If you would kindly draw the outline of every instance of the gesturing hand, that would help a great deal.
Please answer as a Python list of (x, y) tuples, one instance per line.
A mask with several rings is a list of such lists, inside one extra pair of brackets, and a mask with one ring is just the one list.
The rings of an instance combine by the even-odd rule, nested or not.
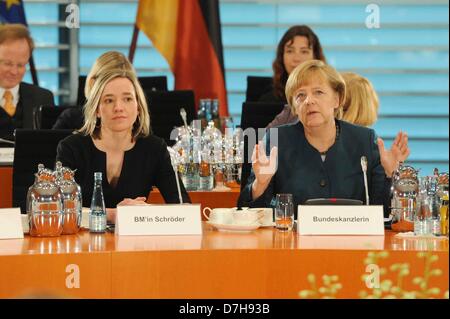
[(400, 162), (404, 162), (408, 157), (410, 153), (410, 150), (408, 146), (408, 138), (407, 133), (399, 132), (396, 137), (390, 149), (386, 150), (384, 145), (384, 141), (380, 138), (377, 139), (378, 148), (380, 153), (380, 160), (383, 167), (387, 176), (391, 177), (393, 172), (397, 169)]
[(263, 142), (259, 142), (255, 147), (253, 151), (252, 158), (252, 167), (256, 178), (255, 181), (258, 184), (267, 186), (277, 169), (277, 147), (274, 147), (271, 149), (269, 159), (266, 155), (265, 146)]

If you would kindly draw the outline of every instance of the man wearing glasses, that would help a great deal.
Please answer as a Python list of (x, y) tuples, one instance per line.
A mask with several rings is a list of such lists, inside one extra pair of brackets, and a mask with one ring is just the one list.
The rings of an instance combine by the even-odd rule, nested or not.
[(8, 24), (4, 25), (0, 25), (0, 138), (13, 140), (14, 128), (33, 128), (33, 109), (42, 105), (54, 106), (54, 98), (52, 92), (34, 85), (22, 82), (24, 76), (26, 71), (26, 66), (29, 60), (34, 47), (33, 41), (28, 30), (25, 26), (18, 24)]

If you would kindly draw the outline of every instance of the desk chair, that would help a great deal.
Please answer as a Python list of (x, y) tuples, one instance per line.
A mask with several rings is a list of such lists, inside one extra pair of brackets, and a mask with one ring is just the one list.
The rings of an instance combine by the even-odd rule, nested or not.
[(34, 129), (51, 129), (55, 123), (57, 119), (65, 110), (75, 108), (74, 106), (40, 106), (34, 110)]
[(37, 171), (37, 167), (40, 162), (47, 168), (53, 169), (55, 162), (57, 146), (60, 141), (72, 133), (72, 130), (39, 130), (17, 129), (15, 133), (15, 147), (13, 165), (13, 207), (20, 207), (23, 214), (26, 212), (26, 198), (28, 189), (34, 182), (34, 175)]
[(196, 117), (194, 92), (191, 90), (169, 91), (165, 92), (161, 91), (147, 91), (146, 89), (145, 93), (147, 100), (150, 114), (152, 131), (155, 135), (165, 139), (166, 143), (171, 146), (176, 142), (170, 139), (170, 134), (175, 127), (179, 127), (184, 124), (180, 115), (180, 109), (185, 108), (187, 115), (187, 121), (189, 125)]
[(272, 77), (258, 76), (247, 76), (246, 102), (258, 102), (260, 97), (264, 94), (271, 91), (273, 88), (273, 81)]

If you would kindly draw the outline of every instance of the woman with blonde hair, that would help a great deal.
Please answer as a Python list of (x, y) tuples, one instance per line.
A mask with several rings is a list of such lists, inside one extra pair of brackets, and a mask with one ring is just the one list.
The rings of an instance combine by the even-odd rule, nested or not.
[(390, 150), (385, 148), (383, 141), (377, 137), (374, 130), (345, 122), (337, 119), (336, 115), (344, 103), (346, 95), (346, 85), (341, 75), (332, 67), (319, 60), (311, 60), (303, 63), (291, 73), (286, 85), (286, 96), (293, 113), (298, 116), (299, 121), (294, 124), (278, 127), (276, 136), (267, 135), (265, 141), (256, 145), (253, 153), (252, 164), (252, 173), (245, 188), (241, 192), (239, 202), (242, 206), (257, 207), (273, 207), (275, 194), (288, 193), (293, 195), (294, 207), (314, 198), (340, 198), (360, 200), (366, 203), (364, 177), (361, 165), (362, 158), (366, 157), (369, 201), (373, 205), (384, 205), (386, 217), (389, 212), (389, 195), (392, 174), (397, 168), (400, 161), (408, 156), (409, 152), (406, 134), (399, 132)]
[(134, 67), (125, 55), (117, 51), (107, 51), (100, 56), (96, 59), (87, 76), (85, 85), (84, 92), (86, 99), (88, 99), (91, 90), (96, 80), (100, 74), (106, 71), (114, 69), (118, 69), (130, 71), (135, 72)]
[[(83, 206), (89, 206), (92, 196), (94, 180), (94, 172), (102, 172), (105, 204), (108, 209), (108, 220), (115, 221), (115, 207), (122, 204), (131, 205), (138, 205), (144, 203), (153, 186), (157, 186), (167, 203), (179, 203), (175, 176), (166, 144), (163, 139), (150, 134), (150, 118), (144, 93), (132, 68), (123, 67), (105, 68), (97, 74), (88, 93), (87, 101), (84, 107), (84, 125), (77, 133), (70, 136), (59, 143), (57, 151), (57, 159), (72, 169), (76, 169), (75, 178), (82, 188)], [(189, 197), (181, 183), (182, 194), (185, 202), (190, 202)]]
[[(84, 89), (84, 93), (86, 101), (95, 82), (95, 81), (100, 74), (108, 70), (115, 69), (127, 70), (130, 71), (135, 72), (134, 68), (126, 56), (117, 51), (107, 51), (97, 58), (86, 78)], [(55, 129), (78, 129), (82, 127), (84, 122), (84, 118), (82, 109), (80, 104), (80, 107), (69, 108), (60, 114), (52, 128)]]
[(369, 127), (373, 125), (377, 120), (379, 104), (378, 96), (371, 83), (368, 79), (353, 72), (342, 72), (341, 74), (345, 81), (347, 88), (346, 98), (343, 107), (343, 113), (342, 120), (358, 125)]

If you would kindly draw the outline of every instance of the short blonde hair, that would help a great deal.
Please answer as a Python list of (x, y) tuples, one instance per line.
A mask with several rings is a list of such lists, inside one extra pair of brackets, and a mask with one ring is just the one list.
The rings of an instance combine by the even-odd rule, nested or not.
[(35, 46), (33, 40), (27, 27), (21, 24), (0, 24), (0, 45), (7, 42), (11, 41), (22, 40), (22, 39), (26, 40), (29, 46), (30, 52), (30, 56)]
[(131, 71), (135, 72), (134, 68), (131, 63), (126, 56), (121, 53), (117, 51), (107, 51), (97, 58), (94, 63), (88, 75), (87, 76), (84, 91), (84, 93), (87, 100), (95, 81), (100, 73), (113, 69), (118, 69)]
[(368, 79), (353, 72), (343, 72), (342, 75), (346, 83), (347, 89), (347, 93), (344, 105), (343, 106), (343, 115), (342, 119), (351, 123), (363, 126), (372, 126), (377, 120), (379, 101), (378, 96), (371, 83)]
[(100, 130), (101, 120), (97, 118), (97, 112), (105, 86), (114, 79), (119, 78), (126, 78), (131, 81), (135, 89), (138, 108), (138, 115), (136, 121), (133, 125), (132, 134), (132, 140), (136, 140), (136, 138), (148, 136), (151, 132), (150, 125), (150, 116), (148, 110), (147, 104), (143, 90), (134, 71), (114, 68), (110, 70), (104, 70), (101, 74), (100, 72), (94, 82), (86, 103), (84, 106), (84, 117), (85, 121), (83, 127), (78, 131), (84, 135), (89, 135), (95, 138), (101, 139)]
[(344, 80), (340, 74), (331, 66), (319, 60), (310, 60), (302, 63), (295, 68), (291, 73), (287, 81), (285, 91), (286, 97), (292, 113), (295, 114), (295, 106), (293, 100), (295, 92), (302, 86), (306, 85), (314, 78), (319, 77), (327, 81), (330, 86), (339, 96), (339, 103), (338, 107), (335, 111), (335, 117), (340, 119), (342, 115), (342, 107), (344, 103), (346, 95), (346, 85)]

